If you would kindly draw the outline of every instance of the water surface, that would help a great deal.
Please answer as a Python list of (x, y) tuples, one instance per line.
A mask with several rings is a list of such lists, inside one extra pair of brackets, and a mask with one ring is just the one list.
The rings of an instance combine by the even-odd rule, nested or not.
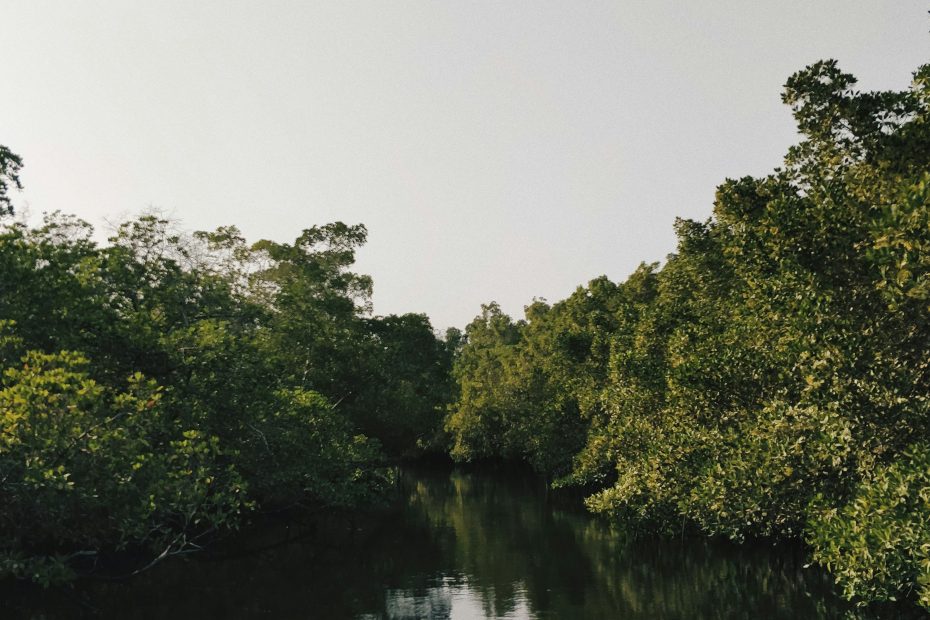
[(803, 552), (791, 546), (738, 545), (692, 538), (630, 542), (621, 534), (566, 501), (554, 501), (541, 481), (529, 475), (418, 469), (400, 471), (400, 499), (391, 508), (371, 516), (344, 516), (295, 524), (294, 519), (266, 522), (218, 545), (213, 551), (189, 559), (168, 561), (129, 582), (83, 582), (71, 593), (31, 593), (9, 597), (0, 607), (4, 617), (53, 619), (79, 617), (201, 619), (205, 618), (436, 619), (476, 620), (485, 618), (550, 619), (681, 620), (884, 618), (908, 617), (909, 610), (861, 613), (839, 599), (828, 576), (815, 568), (804, 568)]

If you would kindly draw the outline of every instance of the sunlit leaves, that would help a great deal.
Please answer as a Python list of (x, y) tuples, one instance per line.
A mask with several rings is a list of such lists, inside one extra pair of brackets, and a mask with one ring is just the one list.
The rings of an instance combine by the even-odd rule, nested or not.
[[(740, 540), (755, 535), (800, 537), (807, 531), (817, 558), (836, 571), (848, 594), (866, 599), (897, 597), (917, 588), (925, 606), (928, 559), (922, 488), (926, 454), (915, 449), (930, 431), (930, 323), (930, 209), (930, 126), (929, 67), (917, 70), (912, 89), (901, 92), (861, 92), (833, 60), (810, 65), (787, 80), (784, 97), (795, 116), (802, 139), (769, 176), (725, 181), (718, 189), (713, 218), (705, 222), (677, 220), (678, 249), (658, 272), (649, 274), (650, 292), (633, 301), (632, 290), (644, 281), (640, 271), (618, 287), (620, 303), (577, 307), (610, 317), (593, 332), (551, 319), (577, 302), (577, 295), (551, 307), (529, 306), (526, 321), (512, 324), (513, 338), (506, 340), (488, 311), (473, 324), (456, 369), (463, 394), (448, 421), (457, 440), (453, 453), (469, 459), (490, 454), (539, 460), (528, 448), (552, 431), (538, 420), (567, 403), (575, 403), (587, 434), (586, 446), (574, 457), (574, 472), (560, 481), (595, 487), (586, 504), (593, 510), (637, 527), (679, 532), (687, 527)], [(552, 390), (533, 390), (539, 375)]]
[(832, 570), (847, 596), (873, 600), (892, 600), (907, 597), (915, 587), (921, 604), (930, 608), (930, 450), (926, 443), (918, 443), (905, 450), (888, 465), (879, 467), (862, 481), (849, 501), (838, 507), (824, 497), (819, 497), (814, 504), (808, 538), (814, 548), (815, 559)]

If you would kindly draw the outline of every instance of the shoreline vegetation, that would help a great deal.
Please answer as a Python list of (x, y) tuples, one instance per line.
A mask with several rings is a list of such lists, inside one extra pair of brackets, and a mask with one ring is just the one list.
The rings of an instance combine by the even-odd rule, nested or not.
[(235, 530), (261, 511), (288, 507), (359, 510), (385, 496), (392, 484), (391, 459), (444, 455), (465, 463), (499, 459), (527, 463), (559, 489), (583, 489), (587, 508), (632, 532), (803, 541), (813, 561), (832, 573), (845, 597), (862, 603), (899, 600), (930, 608), (930, 119), (930, 65), (916, 70), (912, 87), (904, 92), (859, 92), (834, 61), (822, 61), (789, 77), (782, 97), (796, 118), (800, 140), (769, 176), (726, 180), (718, 189), (711, 219), (677, 221), (678, 248), (663, 264), (642, 264), (624, 283), (597, 277), (557, 304), (535, 299), (517, 321), (490, 302), (467, 328), (437, 335), (425, 315), (371, 316), (371, 279), (350, 270), (367, 229), (338, 223), (305, 229), (293, 243), (247, 242), (233, 226), (188, 235), (154, 214), (122, 223), (106, 245), (96, 244), (89, 223), (55, 212), (34, 228), (16, 220), (8, 193), (18, 188), (22, 159), (0, 146), (0, 493), (0, 576), (51, 585), (71, 581), (108, 554), (144, 557), (130, 572), (202, 547), (214, 536)]

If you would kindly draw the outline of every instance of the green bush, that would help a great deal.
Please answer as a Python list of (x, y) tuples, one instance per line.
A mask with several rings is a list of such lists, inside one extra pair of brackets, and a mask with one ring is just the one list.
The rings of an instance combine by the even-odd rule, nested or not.
[(828, 568), (835, 576), (847, 597), (868, 601), (900, 600), (915, 595), (920, 604), (930, 609), (930, 443), (920, 443), (912, 446), (888, 465), (879, 468), (859, 485), (851, 500), (838, 508), (821, 498), (813, 506), (808, 532), (808, 540), (813, 549), (814, 560)]
[(145, 547), (160, 555), (187, 548), (206, 532), (235, 526), (248, 504), (242, 479), (227, 461), (217, 439), (196, 429), (186, 429), (170, 416), (162, 403), (163, 389), (137, 374), (130, 378), (122, 392), (99, 384), (88, 376), (88, 361), (78, 353), (46, 354), (32, 351), (25, 355), (20, 366), (5, 369), (0, 399), (0, 545), (8, 554), (3, 570), (18, 576), (26, 565), (32, 566), (32, 577), (41, 581), (68, 576), (55, 559), (64, 554), (93, 554), (98, 551)]

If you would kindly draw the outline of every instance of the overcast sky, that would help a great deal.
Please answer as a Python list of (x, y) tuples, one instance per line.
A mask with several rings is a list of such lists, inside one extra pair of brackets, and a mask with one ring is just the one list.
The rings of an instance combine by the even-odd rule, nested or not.
[(358, 270), (374, 276), (376, 313), (426, 312), (436, 327), (463, 326), (491, 299), (517, 317), (534, 296), (556, 301), (599, 274), (622, 280), (641, 262), (661, 260), (674, 249), (674, 217), (708, 218), (715, 187), (727, 177), (763, 174), (778, 165), (796, 133), (788, 110), (780, 102), (781, 86), (790, 74), (819, 59), (832, 57), (860, 79), (861, 89), (903, 89), (920, 63), (930, 62), (929, 6), (917, 0), (644, 1), (584, 2), (251, 1), (4, 1), (0, 20), (0, 141), (24, 157), (24, 189), (15, 204), (36, 214), (57, 209), (78, 214), (96, 225), (155, 206), (197, 230), (235, 223), (249, 239), (293, 240), (304, 227), (336, 220), (368, 225), (369, 242), (359, 254)]

